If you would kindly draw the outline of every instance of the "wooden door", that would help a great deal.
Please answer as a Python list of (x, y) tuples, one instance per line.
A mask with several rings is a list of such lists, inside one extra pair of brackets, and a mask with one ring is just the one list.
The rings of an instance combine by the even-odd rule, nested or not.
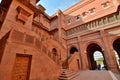
[(12, 75), (12, 79), (10, 80), (29, 80), (30, 69), (31, 63), (31, 57), (33, 57), (29, 55), (25, 55), (17, 54), (16, 56), (14, 65)]

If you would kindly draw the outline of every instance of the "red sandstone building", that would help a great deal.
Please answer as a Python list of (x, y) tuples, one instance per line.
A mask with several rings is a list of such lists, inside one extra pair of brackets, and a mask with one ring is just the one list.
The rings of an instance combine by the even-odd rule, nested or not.
[(52, 16), (47, 15), (44, 11), (46, 10), (42, 5), (36, 6), (36, 3), (40, 0), (2, 0), (0, 8), (0, 80), (56, 80), (60, 74), (62, 68), (66, 68), (73, 71), (84, 70), (95, 70), (97, 66), (96, 62), (93, 55), (96, 50), (102, 53), (104, 59), (103, 63), (106, 69), (115, 72), (119, 72), (119, 62), (117, 65), (115, 51), (120, 59), (120, 4), (120, 0), (83, 0), (73, 6), (62, 12), (60, 9), (59, 11)]

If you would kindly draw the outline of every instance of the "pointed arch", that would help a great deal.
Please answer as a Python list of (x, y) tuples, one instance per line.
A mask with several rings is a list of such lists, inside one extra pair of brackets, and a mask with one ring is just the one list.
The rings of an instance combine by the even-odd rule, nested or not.
[[(101, 47), (97, 44), (96, 43), (92, 43), (87, 46), (87, 50), (86, 51), (87, 51), (88, 64), (89, 63), (89, 69), (91, 69), (91, 70), (95, 70), (95, 69), (101, 69), (101, 68), (98, 68), (98, 65), (103, 65), (104, 68), (107, 69), (107, 64), (106, 64), (105, 58)], [(101, 63), (98, 63), (97, 60), (95, 60), (94, 55), (96, 52), (99, 52), (99, 53), (97, 53), (98, 56), (100, 56), (100, 54), (103, 56), (102, 58), (104, 59), (101, 61)], [(101, 53), (99, 54), (99, 53)], [(98, 58), (99, 59), (99, 58)]]
[(74, 54), (74, 52), (78, 52), (78, 49), (76, 47), (72, 46), (70, 49), (70, 54)]

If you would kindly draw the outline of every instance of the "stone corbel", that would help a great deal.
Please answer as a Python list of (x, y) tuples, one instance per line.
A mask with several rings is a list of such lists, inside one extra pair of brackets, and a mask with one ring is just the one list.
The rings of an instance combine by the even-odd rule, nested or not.
[(16, 19), (20, 21), (24, 24), (28, 19), (31, 14), (27, 11), (21, 7), (19, 5), (17, 8), (18, 14), (16, 18)]

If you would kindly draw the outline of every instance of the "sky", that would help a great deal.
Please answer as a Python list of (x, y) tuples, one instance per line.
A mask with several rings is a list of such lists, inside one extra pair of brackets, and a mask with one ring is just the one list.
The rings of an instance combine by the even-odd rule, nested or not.
[(103, 56), (101, 52), (97, 51), (95, 51), (94, 54), (94, 59), (97, 60), (100, 58), (103, 58)]
[[(61, 9), (63, 11), (70, 7), (78, 2), (80, 2), (80, 0), (39, 0), (41, 1), (37, 4), (41, 4), (44, 8), (45, 6), (46, 11), (45, 12), (49, 15), (51, 16), (52, 15), (56, 12), (57, 12), (57, 10)], [(0, 1), (1, 3), (1, 0)]]
[(63, 11), (70, 7), (78, 2), (80, 2), (80, 0), (40, 0), (40, 2), (39, 2), (42, 6), (46, 8), (46, 11), (45, 12), (49, 15), (51, 16), (52, 15), (59, 10), (59, 9)]

